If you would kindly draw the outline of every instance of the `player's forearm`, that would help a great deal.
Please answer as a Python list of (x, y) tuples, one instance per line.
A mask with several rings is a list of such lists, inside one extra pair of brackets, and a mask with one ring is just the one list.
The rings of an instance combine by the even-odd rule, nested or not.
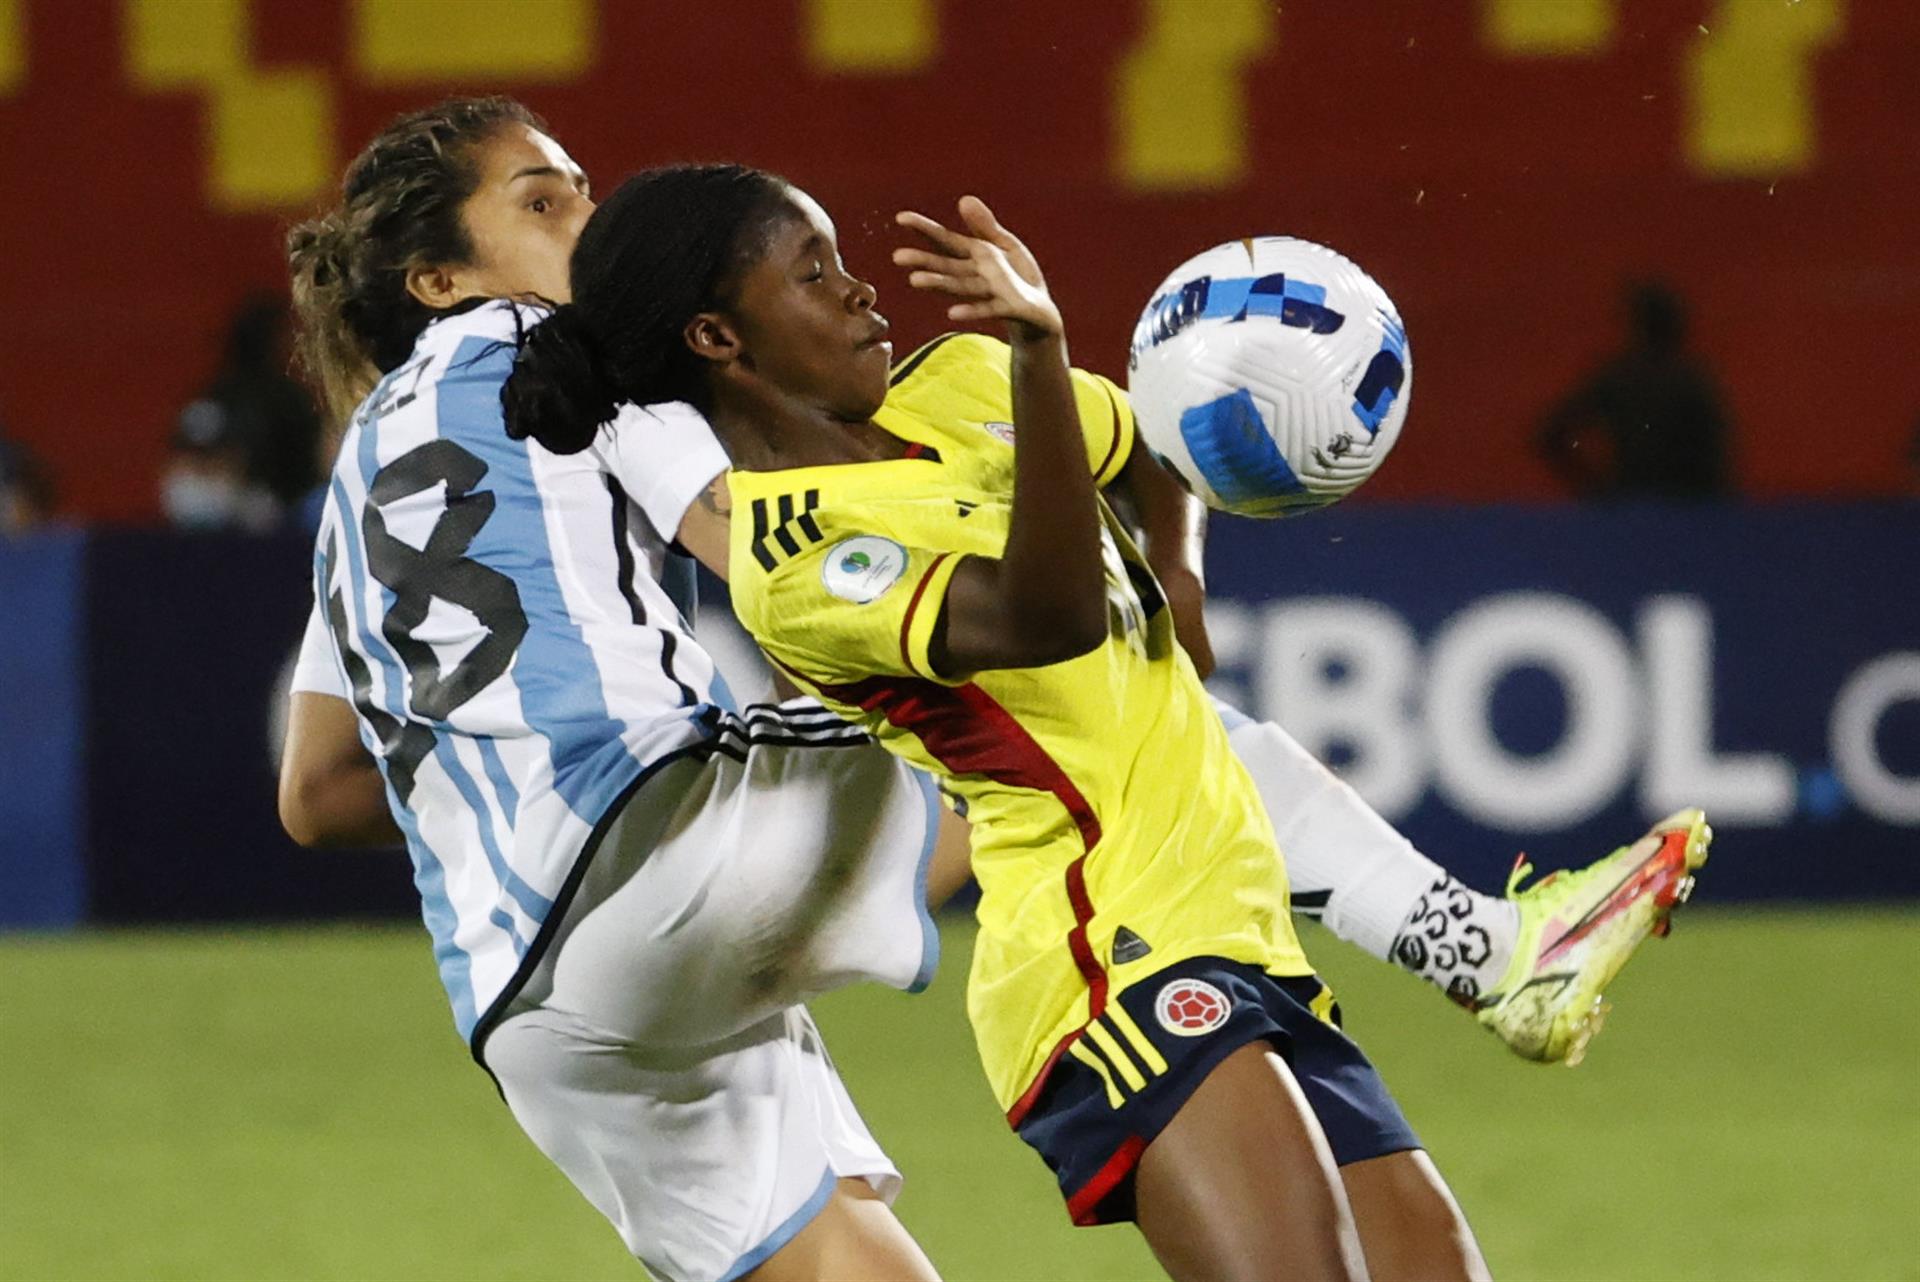
[(1061, 335), (1022, 335), (1015, 326), (1012, 361), (1012, 400), (1018, 444), (1015, 454), (1013, 499), (1007, 543), (999, 560), (970, 556), (954, 573), (934, 646), (937, 665), (946, 672), (1039, 666), (1071, 659), (1096, 647), (1106, 634), (1105, 593), (1097, 494), (1088, 466)]
[(405, 841), (387, 806), (384, 782), (376, 766), (351, 764), (325, 773), (310, 774), (292, 782), (283, 781), (280, 793), (280, 816), (284, 828), (295, 841), (308, 848), (367, 848), (399, 846)]
[(384, 779), (360, 740), (352, 707), (344, 698), (310, 691), (296, 691), (289, 700), (288, 730), (282, 756), (277, 806), (283, 827), (300, 845), (311, 847), (366, 847), (399, 845), (403, 839), (388, 809)]
[(1013, 502), (1007, 543), (1002, 560), (1005, 590), (1020, 619), (1040, 630), (1071, 639), (1076, 655), (1096, 646), (1106, 633), (1105, 591), (1097, 491), (1090, 471), (1062, 335), (1016, 336), (1012, 352), (1012, 400), (1017, 437)]
[(1111, 485), (1124, 497), (1141, 552), (1162, 582), (1175, 577), (1191, 578), (1197, 586), (1204, 586), (1204, 545), (1206, 529), (1206, 507), (1174, 478), (1139, 441)]
[(1143, 554), (1160, 585), (1173, 616), (1176, 635), (1203, 679), (1213, 672), (1214, 660), (1205, 624), (1204, 542), (1207, 510), (1153, 455), (1139, 440), (1108, 491), (1122, 510)]

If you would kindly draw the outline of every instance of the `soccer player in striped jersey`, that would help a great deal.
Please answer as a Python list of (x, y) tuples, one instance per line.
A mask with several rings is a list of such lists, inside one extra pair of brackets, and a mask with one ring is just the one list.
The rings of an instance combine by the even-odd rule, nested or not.
[(1485, 1263), (1453, 1199), (1365, 1056), (1337, 1031), (1332, 997), (1313, 976), (1288, 920), (1286, 877), (1263, 806), (1175, 633), (1159, 583), (1097, 494), (1135, 459), (1131, 416), (1114, 387), (1068, 369), (1063, 325), (1032, 255), (975, 199), (960, 202), (969, 236), (903, 213), (933, 248), (896, 251), (914, 286), (955, 297), (951, 319), (1006, 321), (1011, 346), (965, 334), (931, 344), (889, 377), (890, 346), (872, 287), (845, 271), (825, 211), (780, 178), (735, 166), (674, 166), (630, 179), (590, 219), (572, 259), (571, 299), (529, 334), (506, 390), (507, 429), (563, 455), (593, 450), (618, 403), (686, 400), (702, 410), (734, 463), (731, 584), (737, 614), (781, 671), (940, 783), (969, 815), (982, 898), (968, 1005), (982, 1062), (1007, 1119), (1055, 1172), (1076, 1224), (1134, 1221), (1174, 1278), (1485, 1278)]
[[(929, 980), (938, 951), (922, 884), (940, 809), (929, 782), (813, 703), (738, 712), (664, 585), (670, 553), (643, 512), (683, 509), (725, 460), (651, 458), (636, 431), (562, 458), (503, 431), (501, 393), (526, 316), (509, 294), (564, 289), (567, 253), (592, 207), (583, 174), (521, 107), (486, 99), (452, 104), (397, 121), (348, 170), (343, 208), (295, 231), (289, 250), (312, 359), (352, 416), (329, 485), (315, 556), (316, 603), (301, 685), (349, 691), (360, 737), (377, 760), (390, 815), (403, 833), (455, 1023), (529, 1135), (614, 1224), (635, 1255), (662, 1279), (933, 1278), (932, 1267), (886, 1208), (900, 1177), (858, 1118), (801, 1000), (862, 978), (915, 989)], [(494, 278), (492, 236), (514, 227), (513, 278)]]

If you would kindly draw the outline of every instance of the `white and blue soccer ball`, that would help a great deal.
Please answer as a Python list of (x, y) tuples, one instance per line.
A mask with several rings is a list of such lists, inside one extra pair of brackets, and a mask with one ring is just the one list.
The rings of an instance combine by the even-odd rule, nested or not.
[(1411, 356), (1403, 323), (1387, 293), (1355, 263), (1327, 247), (1292, 237), (1260, 237), (1226, 243), (1194, 257), (1166, 277), (1140, 318), (1131, 344), (1129, 390), (1140, 434), (1147, 444), (1210, 507), (1256, 518), (1291, 515), (1326, 506), (1349, 494), (1377, 470), (1400, 434), (1413, 386)]

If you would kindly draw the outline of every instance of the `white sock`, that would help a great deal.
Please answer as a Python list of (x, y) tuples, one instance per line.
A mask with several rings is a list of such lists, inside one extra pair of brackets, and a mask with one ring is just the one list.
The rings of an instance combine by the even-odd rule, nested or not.
[(1518, 910), (1508, 901), (1475, 891), (1445, 873), (1420, 896), (1392, 945), (1392, 961), (1441, 988), (1452, 1000), (1469, 1007), (1500, 983), (1510, 961), (1518, 928)]
[(1518, 925), (1517, 912), (1505, 899), (1473, 891), (1417, 850), (1355, 792), (1273, 722), (1257, 722), (1216, 699), (1232, 747), (1252, 777), (1269, 814), (1286, 864), (1296, 912), (1319, 918), (1334, 934), (1380, 959), (1395, 962), (1438, 985), (1460, 1000), (1468, 1000), (1497, 983), (1510, 959)]

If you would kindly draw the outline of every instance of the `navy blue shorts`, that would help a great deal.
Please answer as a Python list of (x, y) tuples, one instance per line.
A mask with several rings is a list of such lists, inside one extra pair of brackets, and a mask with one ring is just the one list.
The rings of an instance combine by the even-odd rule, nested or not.
[(1059, 1057), (1016, 1131), (1054, 1170), (1074, 1222), (1082, 1226), (1134, 1220), (1134, 1172), (1141, 1155), (1219, 1062), (1244, 1044), (1265, 1039), (1288, 1062), (1340, 1165), (1423, 1147), (1375, 1069), (1338, 1027), (1339, 1013), (1330, 990), (1315, 977), (1282, 978), (1266, 974), (1257, 967), (1210, 956), (1178, 962), (1129, 986)]

